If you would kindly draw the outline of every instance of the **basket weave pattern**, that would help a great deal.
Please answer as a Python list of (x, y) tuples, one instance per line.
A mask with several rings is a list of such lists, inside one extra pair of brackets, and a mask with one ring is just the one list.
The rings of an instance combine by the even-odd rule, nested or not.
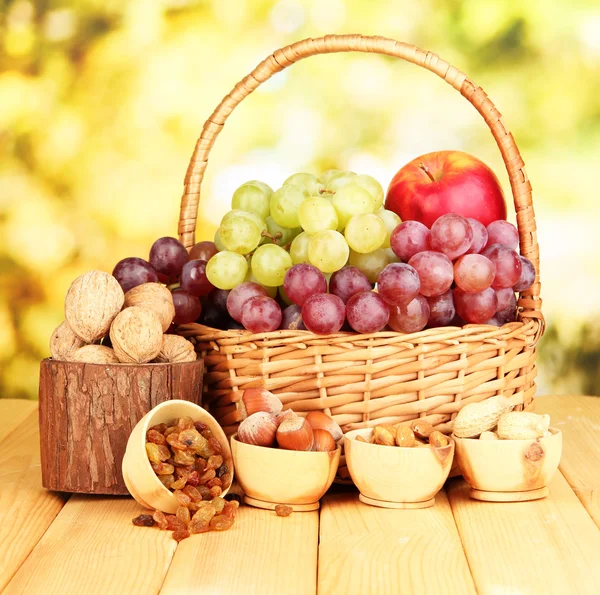
[[(531, 188), (520, 153), (499, 112), (486, 94), (460, 71), (430, 52), (387, 38), (356, 35), (331, 35), (321, 38), (304, 40), (278, 50), (262, 62), (225, 97), (204, 125), (187, 171), (180, 211), (179, 236), (186, 247), (193, 246), (201, 185), (211, 149), (228, 116), (243, 99), (273, 75), (301, 59), (319, 54), (354, 51), (377, 53), (400, 58), (430, 70), (456, 89), (475, 107), (489, 127), (502, 155), (509, 177), (516, 211), (521, 251), (536, 267), (536, 281), (518, 300), (518, 321), (499, 328), (483, 325), (429, 329), (411, 335), (385, 331), (366, 335), (342, 333), (319, 337), (306, 331), (281, 331), (259, 334), (242, 331), (220, 331), (197, 324), (183, 325), (178, 332), (192, 340), (205, 359), (205, 402), (229, 435), (241, 420), (236, 406), (245, 387), (262, 386), (277, 394), (286, 406), (300, 413), (319, 409), (332, 416), (345, 431), (385, 423), (407, 423), (416, 418), (425, 418), (442, 431), (450, 432), (452, 418), (463, 405), (501, 394), (509, 397), (517, 407), (529, 407), (535, 391), (535, 347), (544, 330), (544, 320), (541, 311), (538, 246)], [(341, 464), (340, 474), (347, 472)]]

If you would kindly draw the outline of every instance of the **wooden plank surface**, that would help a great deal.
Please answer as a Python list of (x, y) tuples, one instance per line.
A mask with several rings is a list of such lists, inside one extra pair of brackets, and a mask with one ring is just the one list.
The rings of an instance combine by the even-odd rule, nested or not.
[(251, 594), (304, 595), (314, 594), (316, 590), (318, 533), (318, 512), (298, 512), (286, 517), (278, 517), (274, 512), (244, 506), (239, 510), (235, 525), (229, 531), (201, 534), (182, 541), (179, 545), (160, 594), (169, 595), (194, 592), (214, 595)]
[(35, 411), (37, 411), (38, 406), (36, 401), (12, 399), (0, 399), (0, 441), (10, 434), (12, 431)]
[(478, 592), (482, 594), (519, 593), (547, 595), (597, 594), (600, 583), (600, 532), (559, 471), (549, 486), (550, 494), (547, 498), (531, 502), (503, 503), (480, 502), (469, 498), (467, 484), (461, 479), (452, 479), (447, 489), (452, 509)]
[(39, 595), (60, 595), (79, 593), (104, 595), (113, 593), (150, 595), (158, 593), (176, 548), (176, 543), (171, 537), (171, 533), (153, 528), (133, 526), (131, 519), (144, 511), (132, 498), (73, 495), (4, 591), (4, 595)]
[(580, 396), (549, 396), (536, 399), (536, 412), (551, 414), (552, 424), (563, 432), (563, 452), (560, 465), (561, 471), (600, 529), (600, 397)]
[(435, 507), (419, 510), (393, 510), (373, 507), (359, 502), (357, 492), (328, 495), (323, 503), (320, 522), (320, 535), (318, 592), (322, 595), (345, 595), (374, 593), (396, 595), (400, 593), (460, 595), (476, 592), (446, 495), (442, 492), (437, 495)]
[(10, 416), (7, 420), (0, 418), (6, 436), (0, 443), (0, 591), (6, 585), (30, 553), (63, 506), (66, 499), (65, 495), (49, 492), (41, 487), (41, 478), (37, 408), (36, 404), (29, 401), (0, 401), (0, 412)]

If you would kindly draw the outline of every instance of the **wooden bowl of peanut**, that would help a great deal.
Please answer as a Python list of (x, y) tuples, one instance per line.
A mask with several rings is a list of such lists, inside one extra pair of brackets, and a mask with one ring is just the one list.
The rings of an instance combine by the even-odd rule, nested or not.
[(449, 474), (452, 464), (455, 446), (453, 441), (424, 423), (425, 428), (417, 426), (378, 426), (372, 429), (353, 430), (344, 436), (344, 445), (347, 465), (352, 479), (360, 491), (359, 499), (366, 504), (387, 508), (426, 508), (434, 505), (437, 492), (441, 489)]

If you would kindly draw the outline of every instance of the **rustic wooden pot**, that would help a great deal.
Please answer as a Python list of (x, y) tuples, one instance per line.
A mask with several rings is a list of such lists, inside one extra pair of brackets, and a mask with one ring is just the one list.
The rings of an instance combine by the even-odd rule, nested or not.
[(430, 447), (426, 448), (386, 446), (357, 441), (356, 437), (361, 436), (367, 440), (371, 438), (373, 430), (364, 429), (351, 431), (344, 436), (346, 459), (350, 475), (360, 492), (359, 500), (371, 505), (386, 508), (426, 508), (434, 505), (436, 495), (448, 477), (452, 465), (454, 452), (454, 443), (438, 448)]
[(548, 495), (547, 485), (558, 469), (562, 451), (562, 432), (550, 427), (549, 436), (535, 440), (484, 440), (459, 438), (453, 437), (456, 443), (456, 456), (462, 475), (470, 487), (470, 496), (476, 500), (503, 502), (524, 501), (539, 499)]
[(41, 449), (42, 483), (45, 488), (59, 491), (96, 494), (129, 495), (123, 479), (121, 467), (128, 439), (133, 429), (143, 416), (160, 403), (173, 399), (181, 399), (201, 405), (203, 360), (185, 363), (132, 365), (126, 364), (96, 364), (58, 361), (46, 359), (41, 362), (39, 399), (39, 418)]
[(237, 480), (245, 493), (244, 502), (249, 505), (260, 508), (273, 510), (277, 504), (289, 505), (295, 511), (307, 511), (319, 509), (319, 501), (333, 483), (339, 464), (341, 448), (328, 452), (303, 452), (251, 445), (240, 442), (236, 434), (231, 437), (231, 447)]

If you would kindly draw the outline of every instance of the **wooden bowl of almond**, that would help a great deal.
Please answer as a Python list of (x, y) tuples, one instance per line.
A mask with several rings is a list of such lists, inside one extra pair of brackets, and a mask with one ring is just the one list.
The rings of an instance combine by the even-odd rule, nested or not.
[(503, 502), (536, 500), (548, 495), (547, 485), (558, 469), (562, 451), (562, 433), (557, 429), (550, 427), (550, 416), (523, 411), (513, 411), (510, 400), (500, 395), (482, 402), (469, 404), (461, 410), (454, 421), (453, 438), (456, 444), (457, 461), (463, 477), (470, 487), (470, 496), (476, 500)]
[(341, 451), (342, 430), (334, 420), (322, 412), (315, 411), (302, 418), (291, 410), (282, 411), (283, 406), (280, 400), (267, 390), (250, 388), (245, 391), (242, 399), (247, 416), (240, 425), (237, 433), (231, 437), (231, 446), (237, 479), (245, 494), (244, 503), (259, 508), (274, 510), (283, 516), (286, 511), (307, 511), (319, 509), (319, 501), (332, 484), (337, 472)]
[(344, 435), (344, 444), (347, 464), (352, 479), (360, 491), (359, 499), (366, 504), (386, 508), (426, 508), (434, 505), (437, 492), (441, 489), (450, 472), (454, 454), (454, 442), (439, 431), (435, 431), (430, 423), (424, 420), (415, 420), (409, 425), (382, 425), (369, 429), (354, 430)]

